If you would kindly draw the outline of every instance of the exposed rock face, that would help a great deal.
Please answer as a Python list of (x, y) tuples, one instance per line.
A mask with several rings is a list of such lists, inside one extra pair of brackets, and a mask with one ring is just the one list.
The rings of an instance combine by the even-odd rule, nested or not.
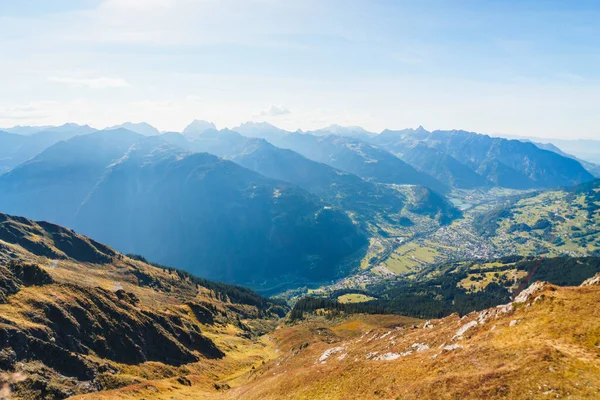
[(39, 300), (29, 299), (28, 304), (34, 314), (31, 319), (38, 324), (35, 328), (20, 325), (7, 320), (0, 325), (0, 343), (4, 350), (11, 349), (13, 356), (10, 365), (23, 360), (39, 360), (61, 374), (83, 380), (94, 379), (99, 365), (82, 356), (93, 354), (100, 358), (126, 364), (134, 364), (150, 361), (155, 361), (171, 365), (179, 365), (200, 360), (198, 355), (208, 358), (221, 358), (224, 354), (211, 340), (203, 336), (198, 326), (179, 315), (169, 315), (154, 311), (137, 308), (130, 295), (122, 291), (115, 293), (99, 288), (82, 288), (70, 285), (62, 285), (52, 289), (57, 300), (51, 302), (45, 297)]
[(215, 312), (214, 308), (211, 309), (210, 305), (202, 304), (195, 302), (188, 302), (187, 305), (189, 306), (197, 320), (202, 323), (206, 323), (211, 324), (214, 322), (214, 316)]
[(517, 295), (513, 301), (513, 303), (522, 303), (526, 302), (529, 298), (537, 292), (541, 290), (546, 286), (546, 282), (538, 281), (536, 282), (535, 282), (530, 286), (526, 289), (522, 291), (519, 295)]
[(11, 261), (6, 265), (0, 265), (0, 303), (5, 303), (8, 295), (16, 294), (22, 286), (39, 286), (52, 283), (53, 281), (51, 277), (42, 269), (38, 266), (33, 264), (26, 264), (15, 261)]
[(583, 282), (581, 286), (595, 286), (600, 285), (600, 274), (596, 274), (594, 277), (590, 278)]

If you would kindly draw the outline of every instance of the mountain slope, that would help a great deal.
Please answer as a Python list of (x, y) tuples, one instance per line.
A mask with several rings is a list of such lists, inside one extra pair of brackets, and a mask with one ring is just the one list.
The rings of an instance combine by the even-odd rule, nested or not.
[(551, 143), (542, 143), (532, 142), (538, 147), (545, 150), (551, 151), (565, 157), (574, 159), (580, 163), (585, 169), (597, 178), (600, 178), (600, 165), (587, 161), (583, 160), (571, 155), (566, 153)]
[(416, 144), (416, 145), (405, 150), (402, 154), (398, 154), (399, 157), (411, 165), (432, 176), (450, 187), (465, 189), (471, 189), (490, 186), (491, 182), (454, 158), (438, 150), (429, 147), (421, 143)]
[(111, 127), (105, 130), (112, 130), (122, 128), (146, 136), (155, 136), (161, 134), (156, 128), (149, 124), (144, 122), (137, 123), (127, 122), (123, 123), (123, 124)]
[(533, 286), (508, 305), (469, 314), (462, 319), (456, 314), (442, 319), (419, 323), (401, 318), (357, 317), (330, 324), (319, 321), (304, 323), (279, 330), (274, 334), (281, 350), (281, 358), (272, 361), (264, 372), (260, 371), (251, 382), (227, 393), (226, 398), (264, 399), (285, 397), (294, 398), (391, 398), (414, 399), (430, 398), (455, 399), (509, 398), (514, 399), (540, 399), (554, 397), (595, 398), (600, 387), (598, 332), (600, 318), (595, 311), (600, 293), (598, 285), (562, 288), (541, 283)]
[(308, 159), (293, 151), (277, 148), (264, 140), (256, 139), (246, 149), (242, 154), (232, 158), (233, 161), (266, 176), (287, 181), (297, 185), (322, 198), (326, 201), (343, 209), (357, 214), (357, 218), (370, 217), (378, 213), (397, 214), (403, 208), (403, 199), (399, 192), (362, 179), (357, 176)]
[(575, 256), (600, 254), (600, 184), (600, 179), (566, 189), (536, 193), (521, 197), (479, 215), (474, 219), (473, 226), (477, 234), (484, 239), (490, 240), (498, 248), (503, 249), (509, 246), (512, 251), (521, 254), (542, 254)]
[(519, 136), (515, 139), (537, 143), (550, 144), (559, 148), (563, 151), (568, 154), (589, 162), (600, 164), (600, 140), (584, 139), (556, 139), (536, 137), (525, 137)]
[[(323, 280), (335, 277), (343, 260), (362, 249), (366, 241), (346, 215), (322, 205), (317, 198), (298, 188), (280, 181), (271, 180), (231, 162), (206, 154), (191, 154), (154, 139), (148, 139), (132, 148), (126, 157), (110, 167), (82, 205), (74, 225), (78, 230), (107, 243), (125, 252), (141, 253), (158, 262), (177, 265), (189, 271), (216, 279), (266, 288), (276, 285), (296, 284), (305, 280)], [(111, 201), (118, 194), (119, 202)]]
[(500, 186), (519, 189), (528, 188), (547, 188), (571, 185), (591, 180), (593, 176), (582, 167), (577, 161), (537, 147), (533, 144), (520, 141), (495, 138), (475, 133), (457, 130), (449, 131), (437, 131), (429, 132), (423, 129), (398, 131), (384, 131), (379, 136), (372, 138), (372, 142), (393, 152), (397, 149), (416, 142), (422, 143), (454, 158), (474, 170), (488, 180)]
[(227, 130), (207, 130), (192, 141), (186, 140), (184, 136), (172, 133), (160, 136), (170, 143), (189, 150), (210, 153), (223, 157), (267, 177), (291, 183), (314, 194), (332, 205), (351, 213), (359, 220), (368, 219), (379, 213), (398, 214), (403, 207), (403, 196), (395, 190), (362, 179), (355, 175), (338, 170), (328, 165), (311, 160), (293, 151), (276, 147), (263, 139), (245, 137), (236, 132)]
[(124, 129), (108, 131), (99, 131), (89, 135), (77, 136), (69, 140), (56, 143), (35, 157), (0, 177), (0, 191), (4, 194), (0, 199), (0, 210), (19, 215), (25, 215), (30, 218), (46, 220), (73, 227), (75, 213), (90, 191), (110, 164), (123, 156), (131, 145), (143, 138), (142, 136)]
[(19, 162), (14, 160), (14, 159), (20, 148), (24, 145), (26, 141), (26, 137), (18, 134), (0, 131), (0, 174), (8, 170)]
[[(94, 129), (86, 125), (81, 126), (76, 124), (65, 124), (58, 127), (39, 127), (41, 131), (25, 130), (28, 134), (10, 134), (6, 132), (0, 132), (0, 173), (7, 171), (28, 160), (45, 150), (47, 148), (61, 141), (70, 139), (79, 135), (86, 135), (94, 132)], [(22, 131), (17, 129), (17, 132)]]
[(441, 192), (445, 192), (449, 189), (436, 179), (424, 173), (419, 171), (390, 153), (359, 140), (338, 136), (315, 136), (308, 134), (293, 133), (274, 139), (272, 143), (279, 147), (293, 150), (311, 159), (376, 182), (391, 184), (407, 184), (422, 185)]
[(210, 383), (220, 375), (249, 369), (256, 363), (269, 358), (267, 354), (255, 358), (237, 351), (234, 347), (243, 346), (248, 351), (256, 351), (262, 346), (258, 334), (273, 327), (278, 315), (286, 311), (285, 305), (266, 299), (247, 289), (208, 281), (124, 256), (107, 247), (59, 226), (0, 214), (0, 338), (2, 345), (0, 356), (1, 383), (12, 382), (10, 387), (18, 399), (63, 399), (72, 395), (116, 388), (143, 380), (175, 375), (184, 368), (189, 373), (203, 374)]
[(356, 315), (329, 319), (321, 317), (283, 326), (269, 335), (277, 349), (277, 357), (263, 366), (232, 381), (230, 389), (218, 391), (199, 382), (189, 386), (179, 385), (168, 380), (158, 380), (79, 398), (86, 399), (184, 398), (195, 399), (279, 399), (283, 398), (332, 399), (360, 398), (409, 399), (480, 399), (484, 398), (545, 399), (551, 397), (596, 398), (600, 387), (598, 332), (600, 317), (595, 313), (600, 292), (600, 275), (577, 287), (560, 287), (540, 282), (523, 292), (510, 303), (460, 317), (457, 313), (441, 319), (424, 321), (399, 316), (377, 315)]

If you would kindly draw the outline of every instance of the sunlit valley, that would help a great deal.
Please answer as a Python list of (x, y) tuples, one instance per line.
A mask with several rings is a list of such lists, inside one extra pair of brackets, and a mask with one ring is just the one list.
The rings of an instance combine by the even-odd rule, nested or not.
[(394, 399), (600, 399), (600, 158), (598, 62), (597, 5), (561, 2), (413, 2), (104, 0), (40, 2), (0, 2), (2, 65), (0, 103), (0, 399)]

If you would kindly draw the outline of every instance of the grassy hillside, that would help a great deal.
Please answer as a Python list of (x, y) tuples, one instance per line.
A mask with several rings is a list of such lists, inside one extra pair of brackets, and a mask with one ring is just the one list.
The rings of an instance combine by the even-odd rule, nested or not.
[(213, 384), (222, 378), (245, 371), (272, 357), (260, 335), (273, 328), (279, 317), (287, 311), (286, 304), (264, 298), (245, 288), (206, 281), (167, 267), (148, 265), (138, 256), (131, 258), (60, 226), (0, 214), (0, 339), (3, 344), (0, 354), (0, 370), (10, 374), (0, 376), (1, 384), (8, 380), (17, 399), (62, 399), (76, 394), (116, 388), (149, 379), (160, 379), (186, 373), (200, 375)]
[[(406, 229), (401, 241), (389, 244), (384, 239), (372, 244), (370, 251), (373, 262), (364, 265), (366, 269), (383, 268), (385, 273), (404, 274), (417, 272), (425, 267), (453, 260), (490, 259), (514, 255), (555, 257), (560, 256), (583, 257), (597, 255), (600, 250), (600, 181), (595, 181), (574, 187), (543, 192), (465, 191), (460, 193), (461, 205), (467, 205), (462, 213), (463, 218), (457, 219), (446, 225), (438, 227), (419, 220), (415, 227)], [(415, 233), (409, 236), (405, 233), (411, 230)]]
[[(301, 319), (324, 310), (328, 310), (337, 314), (362, 313), (385, 314), (398, 314), (422, 318), (438, 318), (455, 313), (462, 315), (505, 303), (535, 282), (544, 281), (563, 286), (571, 286), (578, 285), (600, 272), (600, 257), (564, 258), (505, 257), (507, 258), (485, 261), (469, 261), (455, 262), (427, 267), (420, 272), (398, 277), (392, 277), (357, 287), (340, 289), (335, 286), (321, 288), (298, 300), (291, 313), (291, 319)], [(348, 298), (358, 298), (364, 300), (359, 302), (343, 301)]]
[(579, 255), (594, 254), (600, 250), (600, 181), (595, 181), (587, 184), (564, 190), (546, 192), (520, 199), (482, 214), (475, 219), (474, 224), (476, 231), (488, 237), (492, 244), (499, 248), (511, 246), (517, 254)]
[(342, 399), (351, 398), (378, 399), (458, 399), (507, 398), (513, 399), (594, 398), (600, 393), (600, 368), (597, 361), (600, 356), (600, 317), (595, 313), (600, 292), (600, 286), (560, 287), (549, 284), (535, 285), (512, 303), (460, 317), (456, 314), (444, 318), (426, 321), (397, 316), (359, 315), (331, 320), (321, 317), (281, 327), (270, 335), (271, 344), (277, 351), (277, 357), (262, 366), (230, 382), (226, 390), (211, 387), (191, 376), (191, 386), (181, 385), (173, 379), (155, 380), (96, 395), (79, 397), (83, 399), (135, 399), (145, 397), (161, 399), (179, 398), (200, 399), (297, 399)]

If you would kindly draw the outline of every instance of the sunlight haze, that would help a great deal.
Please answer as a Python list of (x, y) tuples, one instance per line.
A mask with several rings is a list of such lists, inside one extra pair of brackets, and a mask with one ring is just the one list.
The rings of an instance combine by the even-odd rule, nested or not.
[(495, 2), (430, 0), (421, 1), (139, 0), (86, 0), (22, 1), (0, 0), (0, 23), (2, 27), (0, 78), (0, 126), (61, 124), (68, 121), (102, 128), (128, 121), (146, 121), (163, 131), (182, 130), (193, 118), (214, 121), (218, 127), (234, 127), (245, 121), (267, 121), (290, 131), (322, 128), (331, 124), (358, 125), (372, 131), (423, 126), (428, 129), (463, 129), (482, 133), (560, 138), (600, 138), (600, 52), (600, 7), (596, 1), (512, 1)]

